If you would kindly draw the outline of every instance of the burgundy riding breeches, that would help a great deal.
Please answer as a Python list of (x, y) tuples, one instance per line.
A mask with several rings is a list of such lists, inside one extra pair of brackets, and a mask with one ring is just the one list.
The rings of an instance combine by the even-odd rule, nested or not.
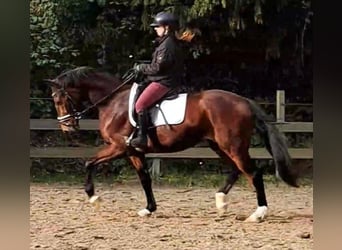
[(144, 90), (138, 98), (135, 105), (135, 109), (137, 113), (138, 113), (145, 109), (150, 107), (153, 104), (160, 100), (160, 99), (171, 89), (159, 83), (155, 82), (151, 82)]

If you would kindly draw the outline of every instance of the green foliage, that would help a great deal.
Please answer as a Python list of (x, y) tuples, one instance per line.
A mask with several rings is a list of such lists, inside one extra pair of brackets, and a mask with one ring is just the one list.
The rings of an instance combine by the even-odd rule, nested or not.
[[(95, 67), (102, 67), (113, 73), (123, 74), (132, 65), (134, 60), (141, 59), (149, 59), (153, 49), (150, 42), (154, 37), (153, 31), (149, 26), (153, 15), (160, 11), (172, 11), (180, 17), (181, 26), (185, 26), (190, 21), (200, 28), (205, 27), (209, 32), (203, 34), (203, 38), (207, 44), (196, 45), (188, 50), (196, 57), (209, 54), (213, 48), (230, 46), (224, 39), (238, 36), (243, 31), (256, 24), (269, 26), (275, 18), (273, 13), (278, 12), (290, 5), (310, 9), (310, 1), (290, 0), (271, 1), (259, 0), (192, 0), (186, 1), (170, 0), (30, 0), (31, 55), (31, 97), (50, 97), (49, 88), (42, 83), (42, 79), (54, 77), (62, 71), (74, 66), (87, 65)], [(38, 102), (32, 102), (31, 109), (31, 114), (37, 117), (50, 112), (53, 108), (49, 102)], [(277, 40), (275, 47), (279, 47), (282, 37)], [(210, 48), (208, 43), (213, 43), (214, 47)], [(258, 39), (264, 39), (262, 33)], [(129, 56), (133, 54), (133, 60)]]
[(56, 17), (53, 12), (56, 6), (56, 3), (50, 2), (37, 0), (35, 1), (30, 1), (30, 19), (31, 41), (31, 66), (42, 66), (50, 64), (55, 66), (56, 60), (49, 52), (57, 53), (61, 49), (58, 44), (57, 29), (57, 22)]
[[(214, 7), (219, 6), (222, 4), (220, 1), (216, 0), (195, 0), (194, 3), (191, 8), (190, 13), (193, 17), (201, 17), (206, 15), (213, 11)], [(226, 6), (226, 5), (225, 1), (223, 1), (224, 6)]]
[[(30, 0), (30, 40), (31, 44), (30, 65), (32, 74), (31, 75), (31, 80), (30, 97), (48, 97), (46, 92), (47, 86), (41, 83), (43, 78), (48, 78), (65, 68), (73, 66), (72, 59), (73, 58), (79, 55), (79, 51), (73, 48), (68, 42), (63, 39), (61, 26), (57, 12), (60, 3), (59, 1), (45, 0)], [(30, 107), (31, 117), (48, 117), (51, 113), (53, 108), (52, 103), (38, 100), (30, 102)]]
[(63, 62), (62, 58), (70, 54), (76, 56), (78, 51), (71, 50), (73, 49), (61, 39), (58, 17), (56, 14), (56, 10), (58, 6), (57, 2), (45, 0), (30, 0), (30, 22), (31, 58), (31, 70), (36, 67), (59, 68), (68, 64)]
[[(44, 99), (40, 99), (36, 98), (38, 99), (31, 100), (30, 105), (30, 118), (49, 118), (53, 117), (50, 115), (55, 114), (55, 109), (53, 104), (52, 101), (48, 101)], [(31, 89), (31, 96), (43, 96), (43, 91), (42, 91), (38, 89)]]

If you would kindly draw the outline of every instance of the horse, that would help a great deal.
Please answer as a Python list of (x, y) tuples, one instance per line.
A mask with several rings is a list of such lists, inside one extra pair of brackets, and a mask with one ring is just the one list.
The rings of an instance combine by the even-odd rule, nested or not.
[[(258, 133), (264, 140), (266, 148), (274, 160), (276, 172), (276, 176), (292, 187), (298, 187), (297, 181), (298, 177), (291, 168), (291, 158), (289, 154), (285, 136), (268, 119), (266, 114), (254, 101), (231, 92), (217, 89), (204, 90), (188, 94), (186, 99), (184, 119), (182, 123), (171, 125), (167, 124), (149, 128), (148, 135), (148, 145), (144, 152), (139, 151), (128, 144), (127, 140), (136, 129), (129, 121), (129, 98), (132, 84), (125, 82), (109, 73), (89, 67), (77, 67), (48, 80), (61, 129), (65, 134), (79, 129), (79, 120), (86, 111), (92, 108), (98, 108), (99, 130), (106, 145), (98, 151), (96, 155), (85, 161), (86, 174), (85, 191), (91, 203), (99, 201), (99, 196), (95, 195), (93, 179), (98, 164), (123, 157), (128, 157), (135, 169), (140, 180), (147, 202), (147, 207), (138, 211), (138, 216), (147, 216), (156, 211), (157, 207), (152, 188), (152, 182), (145, 159), (145, 153), (168, 153), (184, 150), (197, 144), (202, 141), (207, 141), (210, 148), (229, 164), (233, 164), (233, 170), (226, 178), (224, 185), (215, 193), (215, 203), (219, 212), (224, 213), (228, 207), (227, 195), (241, 174), (246, 177), (249, 183), (256, 193), (257, 203), (257, 209), (244, 221), (253, 222), (259, 222), (265, 218), (268, 208), (263, 179), (263, 170), (256, 167), (249, 154), (250, 143), (253, 133)], [(81, 105), (87, 102), (90, 106)], [(85, 107), (83, 111), (78, 111)]]

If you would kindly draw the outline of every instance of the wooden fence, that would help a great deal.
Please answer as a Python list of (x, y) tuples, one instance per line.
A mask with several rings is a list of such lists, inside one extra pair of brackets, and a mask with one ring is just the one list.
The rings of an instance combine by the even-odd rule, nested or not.
[[(30, 147), (30, 158), (85, 158), (90, 157), (96, 153), (100, 147)], [(281, 90), (277, 91), (276, 114), (276, 119), (275, 124), (279, 129), (281, 131), (285, 133), (313, 133), (313, 122), (285, 122), (285, 92)], [(193, 147), (180, 152), (170, 153), (151, 153), (146, 155), (147, 158), (153, 158), (153, 165), (157, 172), (160, 167), (160, 159), (165, 158), (187, 158), (210, 159), (214, 159), (219, 158), (209, 147)], [(30, 119), (30, 130), (59, 130), (60, 128), (56, 119)], [(293, 159), (313, 159), (313, 148), (289, 148), (289, 153)], [(253, 159), (271, 159), (271, 156), (265, 148), (250, 148), (250, 154)], [(89, 120), (85, 119), (80, 121), (80, 130), (98, 130), (98, 120)]]

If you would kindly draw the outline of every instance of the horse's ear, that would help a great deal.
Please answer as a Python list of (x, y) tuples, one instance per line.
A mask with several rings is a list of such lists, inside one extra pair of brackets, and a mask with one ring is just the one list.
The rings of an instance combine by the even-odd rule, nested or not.
[(53, 86), (57, 88), (60, 88), (60, 86), (56, 81), (55, 79), (44, 79), (44, 82), (49, 85)]

